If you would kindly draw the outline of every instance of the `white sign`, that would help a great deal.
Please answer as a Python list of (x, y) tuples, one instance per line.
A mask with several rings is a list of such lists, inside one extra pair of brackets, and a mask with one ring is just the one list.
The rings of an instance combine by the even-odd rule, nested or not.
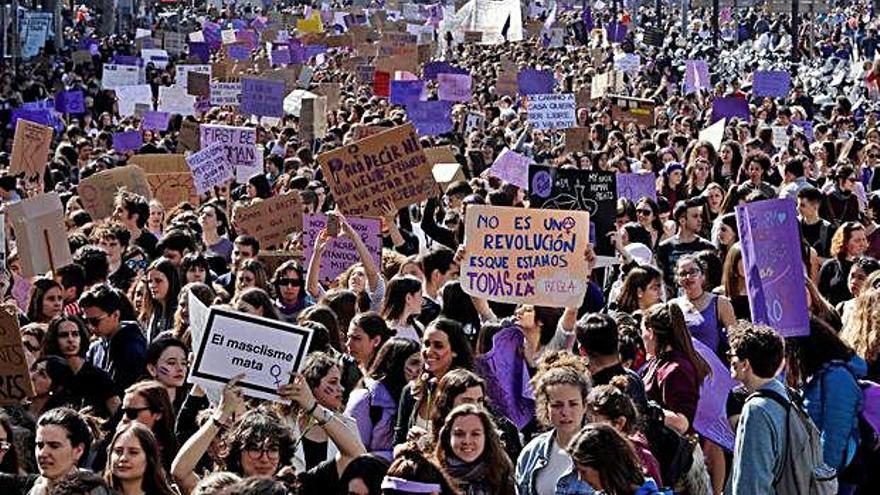
[(568, 93), (566, 94), (534, 94), (528, 96), (528, 120), (535, 129), (554, 129), (558, 130), (576, 127), (576, 100), (574, 94)]
[(167, 51), (163, 49), (141, 49), (141, 57), (143, 60), (145, 65), (149, 63), (153, 63), (155, 67), (165, 70), (169, 62), (169, 56)]
[(103, 73), (101, 82), (103, 89), (115, 89), (124, 86), (133, 86), (139, 84), (139, 68), (134, 66), (115, 64), (105, 64), (103, 66)]
[(205, 194), (211, 191), (215, 186), (219, 186), (231, 180), (233, 176), (233, 169), (228, 163), (226, 159), (227, 153), (225, 147), (219, 143), (215, 143), (187, 156), (185, 160), (193, 176), (194, 186), (198, 194)]
[(240, 106), (240, 97), (242, 89), (240, 82), (212, 82), (210, 85), (210, 106)]
[(235, 170), (236, 180), (243, 183), (253, 176), (263, 172), (263, 159), (262, 154), (258, 152), (256, 145), (256, 129), (247, 127), (239, 127), (219, 125), (200, 125), (200, 142), (203, 149), (214, 143), (222, 144), (227, 153), (226, 160)]
[(120, 115), (126, 117), (135, 115), (136, 104), (147, 104), (151, 110), (153, 107), (153, 95), (150, 85), (144, 84), (143, 85), (125, 86), (115, 88), (115, 92), (117, 99), (117, 108)]
[(184, 116), (191, 115), (195, 115), (195, 109), (196, 97), (188, 95), (186, 88), (179, 84), (169, 87), (159, 86), (159, 100), (158, 111), (161, 111)]
[(720, 149), (723, 140), (726, 121), (726, 117), (699, 132), (699, 141), (707, 141), (712, 144), (717, 153)]
[(194, 72), (208, 74), (209, 79), (212, 73), (211, 65), (207, 64), (203, 65), (179, 65), (176, 67), (175, 84), (180, 85), (185, 89), (188, 89), (188, 83), (187, 74), (190, 72)]
[(184, 52), (185, 42), (185, 38), (184, 34), (176, 32), (164, 32), (163, 48), (170, 54), (179, 55)]
[(247, 314), (211, 308), (200, 345), (196, 350), (195, 361), (188, 382), (193, 383), (224, 384), (237, 375), (245, 374), (239, 385), (246, 396), (281, 402), (277, 392), (279, 386), (289, 383), (291, 372), (300, 370), (304, 362), (312, 335), (312, 330), (295, 325)]
[(614, 69), (633, 74), (637, 74), (641, 67), (641, 60), (639, 55), (631, 53), (622, 53), (614, 57)]
[(51, 13), (35, 12), (25, 12), (21, 25), (21, 31), (19, 36), (22, 41), (21, 54), (22, 58), (30, 58), (36, 56), (43, 47), (52, 30), (53, 15)]

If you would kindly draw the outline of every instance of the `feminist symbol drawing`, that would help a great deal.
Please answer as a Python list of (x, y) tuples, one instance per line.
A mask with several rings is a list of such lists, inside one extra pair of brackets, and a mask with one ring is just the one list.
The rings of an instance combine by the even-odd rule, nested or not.
[(270, 375), (274, 380), (275, 386), (278, 387), (282, 384), (282, 380), (280, 378), (282, 370), (279, 364), (275, 364), (271, 366), (269, 371)]

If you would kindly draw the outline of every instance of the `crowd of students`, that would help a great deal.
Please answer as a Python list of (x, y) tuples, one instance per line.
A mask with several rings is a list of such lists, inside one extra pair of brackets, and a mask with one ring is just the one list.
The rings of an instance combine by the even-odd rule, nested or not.
[[(277, 4), (258, 10), (249, 5), (141, 4), (119, 33), (100, 32), (107, 14), (86, 5), (64, 13), (61, 50), (50, 39), (38, 58), (0, 66), (0, 120), (9, 124), (13, 109), (65, 90), (84, 90), (86, 113), (66, 116), (55, 135), (42, 184), (1, 172), (2, 207), (55, 190), (62, 199), (72, 262), (40, 277), (25, 277), (13, 230), (8, 229), (8, 255), (0, 280), (4, 309), (17, 319), (34, 395), (0, 411), (0, 494), (423, 494), (710, 494), (869, 493), (879, 485), (874, 382), (880, 378), (880, 133), (877, 122), (876, 16), (870, 2), (832, 1), (828, 12), (804, 15), (794, 44), (788, 16), (746, 6), (723, 9), (718, 48), (711, 48), (712, 9), (691, 9), (682, 33), (678, 7), (663, 5), (661, 19), (653, 17), (654, 5), (590, 3), (590, 17), (565, 2), (523, 11), (538, 14), (546, 30), (564, 28), (565, 46), (553, 47), (548, 35), (497, 44), (464, 43), (438, 32), (435, 56), (471, 72), (474, 98), (453, 107), (454, 132), (420, 138), (424, 147), (452, 145), (465, 177), (423, 203), (383, 212), (381, 263), (377, 264), (360, 235), (336, 206), (315, 156), (353, 141), (367, 126), (391, 128), (408, 121), (404, 107), (392, 105), (343, 62), (353, 53), (337, 47), (311, 59), (314, 81), (341, 84), (340, 105), (327, 113), (327, 137), (302, 141), (297, 117), (262, 123), (229, 107), (214, 107), (194, 117), (173, 116), (167, 132), (146, 131), (139, 151), (114, 151), (113, 132), (139, 129), (139, 117), (120, 114), (114, 91), (101, 89), (101, 65), (119, 55), (135, 55), (135, 28), (189, 32), (208, 20), (225, 25), (269, 24), (277, 11), (304, 15), (309, 6)], [(489, 301), (467, 295), (459, 278), (467, 207), (476, 204), (529, 207), (528, 192), (485, 171), (506, 148), (554, 167), (657, 174), (656, 196), (618, 200), (614, 231), (596, 233), (610, 240), (618, 263), (597, 269), (593, 248), (584, 253), (589, 270), (566, 275), (588, 283), (587, 295), (578, 307), (556, 308)], [(80, 179), (126, 164), (133, 154), (183, 153), (179, 132), (183, 121), (255, 127), (266, 170), (243, 183), (216, 189), (195, 203), (165, 204), (130, 191), (118, 191), (107, 218), (92, 218), (75, 188)], [(304, 367), (278, 387), (276, 402), (246, 397), (236, 376), (216, 395), (186, 381), (196, 353), (188, 306), (193, 302), (299, 325), (313, 332)], [(797, 201), (801, 239), (808, 306), (810, 335), (786, 338), (752, 319), (734, 206), (779, 197)], [(503, 64), (553, 70), (560, 91), (576, 92), (610, 67), (621, 50), (641, 55), (642, 68), (625, 76), (622, 90), (657, 103), (652, 127), (612, 121), (609, 98), (594, 98), (577, 108), (577, 126), (590, 128), (584, 149), (571, 150), (561, 141), (562, 131), (533, 129), (521, 99), (495, 92)], [(230, 212), (291, 190), (299, 191), (305, 213), (329, 212), (360, 259), (328, 285), (319, 276), (333, 232), (322, 229), (306, 258), (296, 255), (269, 269), (259, 238), (238, 233)], [(705, 381), (718, 374), (717, 360), (739, 385), (724, 396), (729, 445), (696, 426)], [(794, 45), (800, 54), (786, 98), (754, 97), (749, 82), (763, 60), (778, 62)], [(750, 103), (751, 120), (730, 119), (719, 148), (697, 136), (712, 120), (712, 99), (742, 97)], [(684, 59), (707, 52), (713, 87), (683, 95)], [(620, 44), (577, 35), (588, 19), (597, 28), (617, 21), (630, 29)], [(173, 83), (178, 56), (166, 68), (144, 67), (153, 91)], [(92, 64), (72, 63), (72, 53), (89, 37), (99, 40)], [(8, 168), (15, 127), (2, 126), (0, 164)], [(662, 47), (644, 44), (645, 28), (666, 30)], [(301, 233), (291, 232), (284, 248), (298, 254), (304, 249)], [(466, 132), (467, 112), (480, 112), (485, 121)], [(251, 73), (268, 57), (264, 47), (256, 47)], [(353, 5), (333, 2), (313, 9), (344, 11)], [(785, 128), (787, 142), (776, 142), (772, 126)], [(381, 1), (363, 7), (391, 11)], [(792, 122), (812, 121), (810, 133)], [(737, 62), (737, 72), (714, 60)], [(828, 83), (841, 70), (840, 85)]]

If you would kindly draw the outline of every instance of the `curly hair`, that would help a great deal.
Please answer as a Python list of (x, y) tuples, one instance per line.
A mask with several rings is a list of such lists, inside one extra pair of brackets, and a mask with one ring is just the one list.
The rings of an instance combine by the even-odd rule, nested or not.
[(241, 457), (248, 447), (262, 445), (267, 439), (277, 443), (279, 451), (279, 459), (285, 462), (290, 459), (293, 453), (293, 441), (291, 432), (284, 424), (279, 416), (270, 410), (264, 408), (260, 408), (247, 412), (238, 424), (227, 433), (226, 438), (228, 449), (224, 457), (225, 469), (240, 476), (244, 476)]
[(840, 259), (848, 257), (847, 246), (852, 237), (852, 233), (858, 230), (862, 230), (866, 229), (863, 225), (857, 222), (845, 222), (839, 227), (837, 229), (831, 239), (830, 251), (831, 257)]
[(548, 428), (552, 426), (549, 416), (549, 387), (568, 385), (578, 388), (581, 392), (582, 401), (585, 403), (590, 392), (591, 382), (585, 361), (566, 351), (547, 354), (539, 363), (538, 370), (532, 382), (536, 398), (536, 415), (540, 424)]
[(869, 362), (874, 362), (880, 353), (880, 303), (880, 290), (872, 287), (867, 287), (855, 300), (853, 309), (840, 335), (840, 339), (854, 349), (857, 354)]

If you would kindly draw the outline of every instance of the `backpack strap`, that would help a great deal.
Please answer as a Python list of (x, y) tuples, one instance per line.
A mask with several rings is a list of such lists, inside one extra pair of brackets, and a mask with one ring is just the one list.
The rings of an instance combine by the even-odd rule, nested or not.
[(746, 402), (755, 397), (763, 397), (771, 400), (779, 404), (786, 412), (785, 439), (783, 447), (783, 453), (782, 457), (783, 461), (781, 464), (782, 468), (778, 473), (774, 473), (774, 479), (773, 483), (775, 487), (781, 480), (789, 454), (789, 448), (791, 440), (790, 422), (790, 418), (792, 403), (779, 393), (768, 389), (758, 389), (747, 397)]

